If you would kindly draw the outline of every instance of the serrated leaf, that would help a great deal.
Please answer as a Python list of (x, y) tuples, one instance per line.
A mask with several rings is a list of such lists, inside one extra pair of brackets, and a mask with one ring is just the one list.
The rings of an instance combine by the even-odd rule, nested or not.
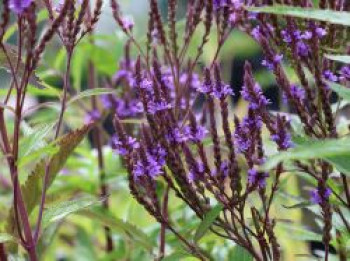
[(194, 237), (194, 241), (199, 241), (206, 233), (218, 216), (223, 209), (223, 205), (219, 204), (215, 206), (204, 216), (204, 217), (202, 221), (197, 229)]
[(266, 170), (270, 170), (276, 166), (281, 162), (296, 160), (322, 159), (332, 164), (340, 171), (346, 174), (350, 174), (350, 137), (345, 137), (347, 138), (339, 139), (317, 140), (319, 141), (311, 140), (305, 144), (297, 146), (296, 147), (284, 152), (280, 152), (268, 158), (267, 162), (264, 164), (263, 169)]
[(325, 55), (326, 58), (331, 60), (343, 63), (350, 64), (350, 56), (348, 55)]
[(43, 228), (47, 227), (50, 223), (55, 222), (62, 219), (71, 214), (78, 211), (89, 207), (100, 202), (100, 201), (93, 198), (79, 198), (81, 199), (77, 199), (58, 203), (54, 205), (48, 206), (45, 211), (43, 216), (42, 225)]
[(33, 151), (38, 148), (38, 143), (40, 147), (40, 145), (44, 145), (45, 144), (41, 144), (47, 136), (54, 126), (54, 124), (44, 124), (29, 130), (29, 132), (26, 136), (21, 139), (19, 146), (20, 147), (19, 154), (19, 159), (28, 155)]
[(40, 158), (44, 156), (48, 156), (50, 157), (55, 155), (59, 150), (59, 148), (54, 144), (50, 144), (46, 146), (45, 146), (34, 151), (30, 153), (30, 154), (20, 158), (17, 163), (18, 168), (22, 167), (30, 162), (34, 162)]
[(87, 97), (102, 95), (108, 94), (112, 94), (116, 92), (114, 89), (108, 88), (95, 88), (97, 89), (92, 89), (86, 90), (82, 92), (81, 92), (73, 97), (68, 101), (67, 106), (77, 101)]
[(274, 6), (254, 7), (247, 7), (247, 10), (260, 13), (266, 13), (279, 15), (283, 15), (295, 17), (320, 21), (327, 22), (334, 24), (342, 25), (346, 26), (350, 26), (350, 13), (346, 12), (336, 11), (328, 9), (317, 9), (298, 7), (278, 5), (272, 5)]
[(254, 260), (251, 254), (246, 250), (242, 247), (238, 245), (237, 245), (234, 250), (232, 256), (231, 254), (231, 258), (232, 260), (247, 261), (252, 261)]
[(153, 245), (151, 241), (150, 243), (149, 237), (144, 232), (134, 225), (126, 221), (124, 221), (116, 217), (110, 212), (100, 208), (97, 208), (93, 210), (84, 210), (77, 213), (78, 214), (92, 219), (100, 223), (101, 225), (106, 226), (116, 231), (125, 235), (130, 239), (141, 245), (146, 249), (151, 252)]
[(350, 89), (346, 87), (336, 83), (329, 83), (330, 88), (335, 92), (337, 93), (337, 95), (345, 100), (350, 101)]
[[(90, 125), (86, 125), (80, 129), (76, 130), (65, 135), (58, 140), (56, 144), (59, 150), (55, 155), (51, 157), (49, 161), (48, 184), (47, 189), (51, 186), (58, 173), (63, 167), (66, 161), (70, 155), (83, 139), (88, 132), (92, 126), (92, 124), (88, 124)], [(27, 210), (29, 216), (33, 210), (40, 200), (42, 191), (43, 180), (47, 163), (44, 160), (38, 163), (32, 172), (28, 177), (26, 181), (21, 187), (22, 194)], [(10, 235), (15, 235), (16, 231), (15, 224), (13, 217), (14, 210), (11, 207), (7, 221), (6, 230)]]

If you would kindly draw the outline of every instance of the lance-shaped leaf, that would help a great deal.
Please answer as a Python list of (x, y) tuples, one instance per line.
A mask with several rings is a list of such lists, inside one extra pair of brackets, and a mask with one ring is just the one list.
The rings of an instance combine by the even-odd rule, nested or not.
[(335, 92), (337, 93), (337, 95), (347, 101), (350, 101), (350, 89), (346, 87), (336, 83), (329, 83), (330, 88)]
[(348, 55), (325, 55), (326, 58), (331, 60), (347, 64), (350, 64), (350, 56)]
[(83, 210), (77, 213), (78, 214), (92, 219), (98, 222), (102, 225), (110, 228), (115, 231), (125, 235), (125, 236), (139, 245), (150, 251), (153, 249), (153, 245), (148, 236), (144, 232), (134, 225), (126, 221), (124, 221), (115, 216), (110, 212), (104, 209), (100, 208), (95, 208), (92, 210)]
[(300, 160), (321, 159), (326, 161), (332, 164), (340, 171), (346, 174), (350, 175), (350, 138), (346, 137), (341, 139), (315, 140), (310, 140), (306, 141), (301, 145), (296, 146), (296, 147), (284, 152), (280, 152), (270, 157), (264, 165), (263, 168), (265, 170), (270, 170), (275, 167), (278, 163), (283, 162), (296, 160)]
[(350, 26), (350, 12), (345, 12), (337, 11), (326, 9), (317, 9), (297, 7), (290, 6), (276, 5), (271, 6), (259, 7), (248, 7), (247, 10), (255, 12), (290, 16), (321, 21), (328, 22), (333, 24), (337, 24), (346, 26)]
[(78, 199), (61, 202), (58, 203), (47, 207), (47, 209), (45, 210), (42, 222), (42, 226), (43, 228), (47, 227), (50, 223), (55, 222), (62, 219), (71, 214), (89, 207), (96, 204), (100, 202), (99, 200), (89, 197), (91, 198), (80, 198)]
[(212, 225), (223, 209), (223, 205), (219, 204), (218, 204), (209, 211), (204, 217), (197, 230), (196, 231), (194, 238), (194, 241), (198, 241), (205, 235), (208, 230)]
[(232, 255), (230, 255), (230, 260), (250, 261), (252, 261), (254, 260), (252, 255), (246, 250), (242, 247), (238, 245), (234, 248)]
[(110, 94), (114, 94), (117, 92), (113, 89), (109, 88), (95, 88), (97, 89), (92, 89), (83, 91), (78, 94), (70, 99), (67, 104), (67, 106), (77, 101), (87, 97), (103, 95)]
[[(65, 135), (57, 141), (58, 152), (51, 157), (48, 162), (49, 162), (48, 180), (47, 189), (51, 186), (58, 173), (63, 167), (66, 161), (73, 151), (76, 148), (86, 135), (92, 126), (94, 124), (88, 124), (80, 129), (76, 130)], [(47, 161), (41, 160), (36, 166), (32, 172), (28, 177), (26, 181), (21, 187), (22, 194), (26, 207), (28, 214), (29, 215), (40, 201), (41, 196), (43, 187), (43, 179), (45, 175), (45, 170), (47, 165)], [(16, 230), (16, 225), (13, 218), (14, 214), (13, 208), (11, 208), (8, 216), (6, 229), (7, 233), (14, 235)]]

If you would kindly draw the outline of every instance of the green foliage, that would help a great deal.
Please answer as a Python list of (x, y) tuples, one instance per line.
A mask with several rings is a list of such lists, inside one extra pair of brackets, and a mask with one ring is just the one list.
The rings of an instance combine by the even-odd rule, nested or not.
[(339, 62), (347, 64), (350, 64), (350, 56), (346, 55), (326, 55), (325, 57), (328, 59)]
[(209, 228), (210, 228), (217, 218), (222, 210), (223, 210), (223, 206), (220, 204), (219, 204), (215, 206), (207, 213), (206, 214), (203, 219), (196, 231), (195, 235), (194, 236), (194, 241), (198, 241), (205, 235)]
[(330, 88), (336, 93), (337, 93), (340, 98), (342, 98), (347, 101), (350, 101), (350, 89), (343, 86), (339, 84), (335, 83), (329, 83)]
[(47, 227), (50, 223), (59, 221), (60, 220), (71, 214), (99, 203), (99, 201), (95, 199), (91, 198), (81, 198), (77, 199), (67, 201), (61, 202), (60, 202), (56, 204), (48, 206), (44, 213), (42, 224), (43, 228)]
[(97, 96), (107, 94), (114, 94), (117, 92), (113, 89), (109, 88), (95, 88), (97, 89), (92, 89), (83, 91), (73, 97), (68, 101), (67, 106), (71, 105), (71, 104), (80, 100), (84, 98), (95, 96)]
[(122, 220), (118, 218), (108, 211), (102, 209), (96, 208), (98, 209), (80, 211), (80, 215), (90, 218), (98, 222), (102, 225), (110, 228), (113, 230), (123, 234), (129, 239), (133, 241), (146, 249), (146, 250), (151, 251), (153, 247), (153, 245), (146, 234), (134, 225)]
[(245, 249), (240, 246), (236, 246), (233, 251), (233, 254), (230, 256), (231, 260), (249, 261), (253, 261), (254, 260), (250, 253), (248, 253)]
[(347, 174), (350, 174), (350, 162), (348, 159), (350, 156), (349, 148), (350, 144), (350, 139), (347, 137), (340, 139), (333, 139), (316, 141), (310, 140), (304, 142), (304, 144), (296, 146), (296, 147), (287, 151), (276, 154), (270, 157), (264, 165), (264, 170), (270, 170), (276, 166), (281, 162), (285, 162), (295, 160), (299, 160), (322, 159), (327, 161), (335, 166), (338, 170)]
[(252, 7), (246, 8), (250, 11), (258, 12), (263, 13), (267, 13), (279, 15), (283, 15), (297, 17), (306, 19), (310, 19), (342, 25), (346, 26), (350, 26), (350, 17), (349, 12), (344, 12), (336, 11), (325, 9), (326, 10), (317, 9), (313, 9), (309, 8), (309, 9), (298, 7), (287, 6), (279, 5), (273, 5), (275, 6), (261, 7)]
[[(92, 125), (86, 125), (82, 128), (74, 131), (67, 134), (57, 141), (57, 145), (59, 149), (56, 154), (55, 154), (49, 158), (48, 163), (44, 160), (40, 161), (35, 167), (31, 174), (28, 177), (25, 183), (21, 187), (22, 192), (22, 196), (24, 200), (28, 214), (30, 214), (38, 203), (39, 203), (43, 186), (43, 180), (48, 165), (48, 178), (47, 189), (50, 187), (57, 175), (64, 165), (66, 161), (73, 151), (79, 144), (83, 139), (90, 129)], [(14, 235), (16, 234), (16, 225), (13, 218), (14, 212), (13, 208), (11, 208), (7, 221), (6, 230), (9, 234)]]
[(304, 227), (298, 225), (283, 223), (279, 223), (278, 226), (279, 227), (284, 229), (289, 234), (291, 239), (299, 240), (304, 241), (321, 241), (322, 239), (322, 235), (316, 233)]

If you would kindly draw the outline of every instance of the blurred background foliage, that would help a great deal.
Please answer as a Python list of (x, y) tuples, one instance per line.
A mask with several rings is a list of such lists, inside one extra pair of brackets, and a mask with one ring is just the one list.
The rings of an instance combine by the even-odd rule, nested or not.
[[(48, 221), (39, 248), (41, 260), (103, 261), (116, 260), (129, 260), (136, 261), (153, 260), (157, 250), (160, 227), (130, 195), (127, 182), (127, 174), (118, 156), (112, 152), (108, 144), (103, 148), (106, 171), (106, 182), (110, 189), (110, 211), (106, 214), (99, 206), (99, 181), (96, 149), (91, 149), (91, 142), (87, 138), (75, 152), (50, 188), (47, 209), (55, 210), (59, 207), (59, 203), (74, 199), (91, 207), (83, 211), (62, 215)], [(102, 85), (104, 77), (112, 77), (118, 69), (118, 62), (122, 57), (126, 37), (115, 26), (107, 1), (105, 1), (102, 16), (94, 35), (80, 43), (74, 53), (71, 78), (73, 90), (77, 93), (87, 89), (87, 68), (90, 60), (95, 65)], [(45, 59), (37, 73), (47, 86), (43, 91), (30, 87), (25, 125), (28, 137), (33, 138), (32, 134), (37, 133), (34, 146), (40, 147), (39, 141), (45, 142), (48, 137), (50, 129), (59, 112), (58, 98), (60, 94), (65, 61), (65, 53), (57, 41), (51, 43), (50, 50), (45, 53)], [(231, 84), (237, 94), (234, 101), (236, 113), (243, 115), (246, 110), (246, 105), (239, 97), (239, 91), (242, 85), (243, 65), (245, 60), (250, 60), (254, 66), (256, 79), (265, 89), (267, 95), (273, 102), (272, 107), (279, 108), (279, 95), (274, 86), (274, 77), (260, 65), (262, 57), (260, 47), (248, 36), (238, 31), (233, 31), (220, 54), (220, 61), (222, 65), (224, 79)], [(318, 240), (318, 235), (299, 226), (294, 226), (291, 221), (298, 224), (301, 219), (300, 208), (286, 210), (286, 206), (291, 206), (301, 202), (299, 195), (298, 183), (294, 175), (286, 174), (284, 178), (281, 192), (276, 200), (275, 210), (280, 216), (278, 234), (283, 252), (283, 260), (311, 260), (307, 246), (302, 240)], [(199, 221), (190, 210), (171, 195), (170, 211), (173, 221), (180, 232), (188, 238), (193, 237)], [(125, 0), (121, 1), (124, 12), (134, 19), (136, 40), (144, 42), (148, 16), (148, 0)], [(214, 260), (232, 260), (236, 250), (234, 244), (209, 233), (198, 244), (210, 253)], [(65, 117), (65, 123), (71, 130), (83, 125), (86, 113), (92, 109), (88, 99), (82, 99), (70, 104)], [(6, 170), (0, 167), (0, 219), (3, 225), (12, 194)], [(188, 255), (181, 245), (171, 233), (167, 233), (167, 253), (171, 254), (163, 260), (197, 260)], [(107, 255), (104, 250), (104, 235), (103, 224), (112, 228), (115, 250)], [(213, 35), (206, 47), (201, 62), (203, 66), (211, 61), (215, 53), (216, 39)], [(26, 179), (28, 172), (43, 155), (33, 155), (24, 162), (20, 175), (22, 180)], [(4, 95), (9, 82), (6, 70), (1, 70), (0, 95)], [(187, 1), (181, 0), (179, 14), (178, 33), (181, 38), (183, 27), (180, 21)], [(10, 43), (15, 43), (16, 26), (14, 24), (7, 36)], [(194, 37), (190, 52), (194, 52), (202, 34)], [(167, 0), (160, 0), (160, 4), (166, 19)], [(38, 15), (44, 25), (47, 13), (43, 12)], [(106, 124), (106, 142), (111, 124)], [(12, 122), (12, 116), (9, 112), (7, 120)], [(90, 206), (91, 198), (98, 200)], [(293, 80), (293, 73), (290, 69), (289, 77)], [(165, 189), (160, 184), (159, 191)], [(44, 127), (49, 130), (43, 132)]]

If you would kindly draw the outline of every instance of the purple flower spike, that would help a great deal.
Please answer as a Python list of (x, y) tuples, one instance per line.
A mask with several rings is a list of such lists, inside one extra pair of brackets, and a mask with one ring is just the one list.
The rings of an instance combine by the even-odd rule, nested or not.
[(156, 102), (150, 101), (148, 104), (148, 108), (147, 108), (149, 113), (153, 115), (154, 114), (160, 111), (162, 111), (167, 110), (172, 108), (171, 104), (168, 103), (164, 101)]
[(203, 163), (197, 162), (196, 163), (195, 167), (191, 168), (188, 174), (188, 178), (187, 176), (189, 182), (192, 183), (199, 179), (200, 178), (204, 175), (204, 167)]
[(154, 91), (153, 90), (153, 85), (152, 81), (148, 80), (149, 79), (146, 79), (142, 80), (142, 81), (140, 85), (140, 88), (150, 92)]
[(317, 27), (315, 31), (317, 36), (317, 37), (322, 38), (327, 35), (327, 31), (323, 28), (319, 27), (318, 28)]
[(281, 54), (279, 55), (275, 55), (273, 61), (269, 61), (265, 59), (262, 61), (262, 65), (266, 67), (270, 70), (274, 70), (279, 63), (281, 63), (282, 59), (283, 59), (283, 55)]
[(150, 151), (145, 155), (145, 159), (138, 159), (135, 165), (134, 164), (133, 174), (136, 180), (141, 177), (144, 176), (148, 176), (154, 179), (159, 176), (163, 174), (163, 168), (165, 164), (166, 151), (160, 146), (158, 145)]
[(227, 97), (229, 95), (233, 95), (233, 92), (230, 86), (230, 85), (222, 83), (221, 82), (220, 86), (215, 86), (211, 95), (217, 98), (217, 99), (221, 99)]
[(250, 108), (254, 110), (259, 109), (269, 104), (270, 102), (263, 94), (262, 90), (259, 84), (255, 83), (253, 90), (249, 90), (246, 86), (243, 86), (243, 90), (241, 92), (242, 98), (249, 102), (250, 102)]
[(325, 79), (330, 81), (332, 82), (336, 82), (338, 81), (338, 77), (331, 71), (329, 70), (327, 70), (323, 72), (323, 75)]
[(217, 10), (221, 8), (226, 6), (227, 5), (226, 0), (214, 0), (213, 2), (213, 6), (215, 10)]
[(315, 204), (320, 204), (329, 199), (329, 198), (331, 194), (331, 190), (328, 188), (327, 187), (323, 195), (322, 196), (319, 189), (315, 189), (310, 192), (310, 201)]
[[(301, 100), (299, 101), (303, 102), (305, 98), (305, 90), (303, 88), (299, 87), (296, 85), (291, 85), (290, 90), (291, 95), (294, 99)], [(288, 99), (285, 93), (283, 93), (283, 102), (286, 103), (288, 102)]]
[(309, 47), (309, 46), (302, 41), (299, 41), (297, 44), (297, 52), (299, 56), (304, 56), (302, 57), (308, 56), (309, 52), (310, 52)]
[(340, 71), (339, 70), (340, 75), (339, 79), (342, 80), (350, 81), (350, 66), (348, 65), (344, 66), (343, 66)]
[(86, 124), (97, 121), (101, 118), (101, 113), (96, 109), (97, 110), (93, 110), (87, 113), (85, 117), (85, 122)]
[(18, 15), (22, 14), (25, 9), (29, 7), (32, 2), (32, 0), (10, 0), (9, 4), (9, 8), (15, 13)]
[(189, 136), (189, 140), (193, 141), (194, 142), (199, 142), (203, 140), (206, 136), (208, 134), (208, 130), (205, 127), (201, 126), (197, 126), (197, 129), (194, 131), (190, 130)]
[(139, 148), (140, 146), (140, 145), (135, 138), (128, 136), (126, 142), (124, 142), (116, 135), (112, 137), (112, 148), (117, 151), (117, 153), (123, 156), (127, 155), (129, 151), (130, 150)]
[(258, 41), (259, 41), (262, 35), (260, 26), (256, 26), (252, 31), (251, 34), (255, 40), (256, 39)]
[(288, 131), (287, 127), (289, 123), (285, 117), (278, 115), (275, 123), (273, 127), (274, 127), (274, 132), (271, 136), (271, 140), (275, 142), (278, 146), (280, 150), (286, 150), (290, 148), (294, 147), (294, 143), (292, 142), (292, 138), (290, 133)]
[(263, 172), (259, 172), (254, 168), (248, 170), (248, 181), (249, 185), (253, 186), (253, 185), (257, 184), (259, 188), (265, 188), (266, 186), (266, 178), (269, 176), (268, 173)]

